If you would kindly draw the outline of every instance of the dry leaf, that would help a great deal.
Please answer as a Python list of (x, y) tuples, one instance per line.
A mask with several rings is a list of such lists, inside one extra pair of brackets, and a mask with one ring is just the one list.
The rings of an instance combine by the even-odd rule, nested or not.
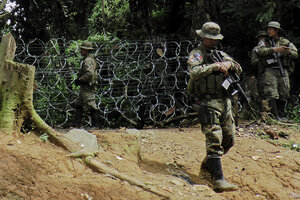
[(166, 112), (162, 113), (167, 116), (172, 114), (173, 112), (174, 114), (175, 108), (176, 107), (171, 107), (173, 108), (169, 108)]
[(265, 130), (265, 133), (271, 137), (273, 139), (278, 139), (278, 135), (275, 131), (271, 130)]
[(163, 50), (161, 48), (157, 48), (156, 51), (157, 54), (161, 57), (164, 55)]

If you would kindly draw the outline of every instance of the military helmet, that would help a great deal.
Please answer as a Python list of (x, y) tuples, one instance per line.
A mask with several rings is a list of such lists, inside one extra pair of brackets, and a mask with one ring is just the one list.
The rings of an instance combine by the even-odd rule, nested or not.
[(280, 27), (280, 23), (276, 21), (272, 21), (268, 23), (267, 27), (273, 27), (271, 28), (282, 29)]
[(92, 42), (86, 41), (84, 41), (80, 46), (80, 48), (89, 50), (93, 50), (94, 49), (93, 46)]
[(203, 38), (207, 38), (217, 40), (221, 40), (223, 39), (223, 35), (220, 34), (221, 29), (219, 25), (213, 22), (208, 22), (204, 23), (201, 30), (196, 30), (196, 32), (199, 36)]
[(256, 35), (255, 37), (256, 39), (262, 36), (267, 36), (269, 35), (265, 32), (267, 31), (261, 30), (259, 30)]

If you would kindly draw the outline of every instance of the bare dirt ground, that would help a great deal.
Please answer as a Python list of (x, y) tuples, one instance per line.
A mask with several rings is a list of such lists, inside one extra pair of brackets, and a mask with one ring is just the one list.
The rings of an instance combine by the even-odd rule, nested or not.
[[(137, 179), (142, 183), (163, 193), (171, 199), (181, 200), (206, 199), (233, 199), (238, 200), (269, 199), (288, 200), (300, 199), (300, 153), (287, 147), (281, 147), (283, 143), (287, 144), (300, 143), (299, 124), (295, 126), (283, 126), (275, 125), (271, 127), (253, 125), (246, 128), (241, 125), (237, 130), (236, 145), (222, 158), (224, 174), (227, 180), (239, 186), (239, 190), (234, 192), (215, 193), (211, 188), (209, 177), (205, 172), (200, 171), (200, 166), (205, 154), (205, 138), (198, 127), (189, 128), (155, 129), (150, 128), (141, 130), (121, 128), (116, 130), (91, 130), (97, 137), (100, 147), (100, 151), (95, 159), (114, 169), (130, 177)], [(44, 142), (34, 134), (17, 134), (10, 136), (0, 132), (0, 199), (53, 199), (72, 200), (76, 199), (97, 200), (149, 200), (164, 199), (162, 197), (111, 175), (99, 172), (88, 167), (80, 159), (67, 157), (69, 153), (47, 141)], [(268, 140), (262, 139), (256, 134), (262, 134), (266, 128), (271, 129), (274, 133), (288, 134), (289, 138), (280, 137), (276, 140)], [(59, 130), (65, 132), (68, 130)]]

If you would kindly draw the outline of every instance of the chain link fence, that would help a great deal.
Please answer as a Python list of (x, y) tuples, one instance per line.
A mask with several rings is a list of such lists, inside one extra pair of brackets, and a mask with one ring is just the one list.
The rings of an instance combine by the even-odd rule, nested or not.
[[(173, 123), (177, 125), (181, 123), (190, 110), (190, 101), (186, 93), (186, 88), (189, 77), (186, 62), (190, 51), (197, 45), (198, 41), (186, 40), (168, 41), (149, 42), (145, 41), (123, 42), (118, 42), (107, 44), (94, 43), (95, 49), (94, 53), (96, 58), (99, 78), (97, 87), (96, 98), (97, 105), (100, 111), (98, 117), (100, 122), (99, 127), (116, 127), (132, 125), (136, 126), (163, 125), (167, 123)], [(36, 82), (37, 88), (34, 94), (34, 106), (39, 115), (50, 125), (56, 127), (67, 127), (74, 126), (75, 112), (73, 105), (80, 89), (74, 84), (80, 64), (79, 49), (79, 44), (75, 41), (67, 41), (63, 39), (53, 39), (46, 43), (36, 39), (26, 43), (21, 38), (16, 38), (17, 47), (15, 61), (36, 66)], [(91, 125), (91, 120), (87, 112), (84, 117), (86, 126)], [(71, 44), (75, 48), (71, 51), (68, 50)]]

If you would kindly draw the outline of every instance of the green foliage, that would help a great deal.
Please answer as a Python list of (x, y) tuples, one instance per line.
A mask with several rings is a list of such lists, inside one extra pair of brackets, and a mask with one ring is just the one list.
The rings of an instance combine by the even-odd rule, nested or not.
[(21, 35), (27, 40), (35, 38), (38, 38), (44, 41), (48, 40), (55, 37), (64, 37), (70, 39), (86, 38), (89, 33), (87, 26), (88, 24), (88, 18), (97, 0), (79, 0), (75, 1), (69, 0), (53, 0), (31, 1), (15, 0), (16, 5), (13, 10), (10, 18), (11, 22), (11, 27), (13, 27), (14, 33), (16, 35)]
[(300, 122), (300, 105), (296, 105), (290, 112), (288, 115), (291, 116), (291, 119), (297, 122)]
[(43, 142), (49, 141), (48, 140), (49, 136), (45, 133), (41, 135), (40, 138), (42, 141)]
[(233, 19), (238, 20), (234, 22), (237, 23), (235, 22), (239, 21), (243, 23), (246, 22), (251, 23), (251, 21), (254, 22), (267, 23), (271, 20), (273, 19), (277, 5), (277, 3), (273, 0), (262, 1), (254, 0), (237, 0), (239, 1), (231, 0), (225, 0), (227, 1), (223, 1), (221, 8), (221, 13), (229, 16)]
[[(280, 0), (275, 1), (271, 0), (262, 1), (258, 0), (240, 0), (206, 1), (202, 2), (187, 0), (182, 1), (158, 0), (153, 1), (149, 0), (140, 1), (136, 0), (116, 0), (112, 1), (92, 0), (80, 0), (76, 1), (66, 0), (55, 0), (29, 1), (15, 0), (16, 5), (12, 12), (10, 29), (14, 31), (16, 35), (20, 35), (26, 40), (34, 38), (38, 38), (44, 41), (54, 37), (63, 37), (76, 40), (81, 39), (86, 39), (90, 34), (107, 33), (123, 38), (130, 38), (143, 39), (147, 36), (154, 38), (157, 36), (168, 38), (175, 33), (183, 37), (189, 37), (194, 30), (190, 29), (199, 24), (192, 24), (192, 18), (200, 18), (200, 20), (206, 21), (205, 15), (210, 14), (213, 21), (220, 23), (223, 31), (226, 30), (226, 37), (230, 41), (237, 40), (237, 36), (246, 43), (253, 39), (256, 31), (264, 27), (269, 20), (277, 20), (283, 23), (283, 27), (286, 27), (293, 39), (300, 42), (299, 35), (299, 28), (295, 27), (295, 24), (299, 24), (299, 15), (300, 5), (299, 0), (292, 0), (288, 1)], [(195, 7), (203, 2), (203, 13), (194, 12)], [(242, 43), (237, 41), (232, 46)]]
[[(95, 55), (97, 58), (98, 54), (105, 53), (107, 53), (109, 50), (110, 51), (112, 45), (115, 43), (120, 41), (119, 38), (115, 37), (111, 34), (107, 32), (105, 33), (98, 34), (100, 33), (91, 34), (86, 40), (92, 42), (97, 45), (102, 45), (102, 47), (99, 52)], [(68, 65), (73, 66), (74, 69), (79, 69), (80, 67), (80, 63), (82, 56), (81, 58), (79, 47), (83, 40), (75, 40), (77, 41), (72, 41), (68, 47), (66, 48), (65, 52), (67, 56), (67, 61)], [(77, 78), (75, 77), (74, 77), (72, 78)]]
[(258, 129), (258, 132), (257, 136), (261, 139), (266, 141), (272, 144), (277, 146), (281, 146), (293, 150), (300, 152), (300, 144), (298, 144), (292, 141), (287, 142), (283, 141), (275, 140), (271, 138), (270, 137), (270, 136), (264, 133), (264, 131)]
[(70, 47), (67, 47), (65, 51), (67, 56), (67, 61), (68, 65), (74, 67), (72, 68), (79, 69), (80, 67), (80, 58), (81, 58), (80, 54), (79, 47), (82, 42), (82, 40), (78, 40), (76, 41), (72, 41), (69, 46)]
[(100, 33), (102, 34), (97, 33), (90, 35), (87, 40), (92, 42), (104, 44), (112, 44), (116, 42), (120, 42), (120, 39), (117, 37), (116, 37), (110, 33), (108, 32), (104, 32), (106, 33)]
[(128, 19), (130, 16), (129, 4), (128, 0), (120, 0), (108, 1), (104, 1), (104, 9), (102, 4), (102, 0), (98, 0), (93, 9), (93, 11), (89, 18), (89, 22), (90, 30), (91, 28), (93, 35), (94, 33), (103, 32), (112, 32), (116, 35), (123, 35), (125, 34), (127, 30), (129, 25), (129, 21)]
[(276, 6), (276, 3), (272, 1), (265, 3), (262, 8), (263, 8), (263, 12), (261, 12), (257, 14), (256, 21), (267, 23), (272, 20), (272, 16), (273, 17)]
[(290, 149), (293, 150), (300, 152), (300, 144), (299, 144), (292, 142), (288, 142), (290, 143), (286, 143), (282, 144), (282, 146)]
[[(300, 106), (299, 102), (296, 103), (290, 102), (285, 110), (287, 114), (288, 118), (296, 122), (300, 122)], [(300, 98), (300, 94), (299, 93), (298, 98)]]

